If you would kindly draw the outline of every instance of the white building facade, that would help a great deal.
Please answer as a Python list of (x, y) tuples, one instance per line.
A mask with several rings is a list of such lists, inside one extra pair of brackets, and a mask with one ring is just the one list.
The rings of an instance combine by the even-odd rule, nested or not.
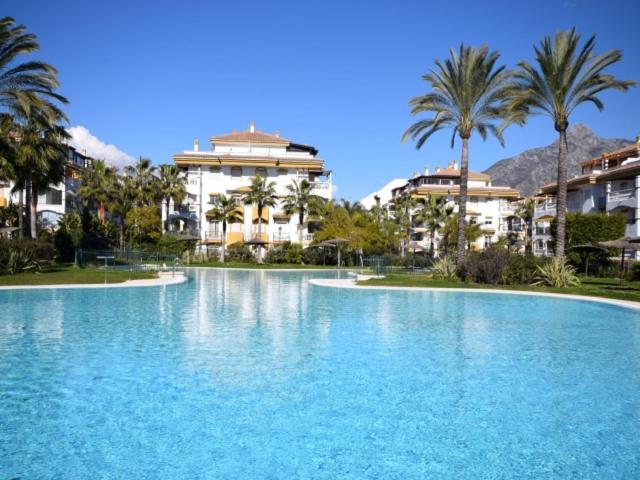
[(332, 196), (332, 181), (331, 172), (325, 169), (324, 161), (317, 156), (318, 152), (314, 147), (296, 143), (281, 137), (278, 133), (270, 134), (256, 130), (252, 122), (248, 130), (210, 137), (211, 150), (201, 150), (198, 139), (194, 142), (193, 149), (173, 155), (173, 160), (186, 174), (188, 195), (183, 204), (178, 206), (171, 204), (168, 216), (173, 229), (189, 232), (198, 238), (201, 247), (214, 248), (222, 243), (222, 224), (206, 216), (212, 206), (213, 198), (219, 193), (236, 199), (242, 221), (227, 226), (227, 244), (243, 243), (258, 238), (258, 213), (255, 205), (245, 205), (242, 200), (243, 194), (247, 192), (252, 178), (258, 176), (275, 183), (278, 202), (276, 208), (263, 208), (260, 240), (267, 245), (275, 245), (287, 242), (301, 242), (306, 245), (313, 240), (312, 225), (306, 221), (300, 227), (297, 215), (286, 215), (282, 206), (283, 198), (289, 193), (287, 186), (306, 179), (312, 186), (312, 193), (329, 201)]
[[(516, 214), (520, 192), (513, 188), (492, 185), (491, 177), (485, 174), (470, 171), (468, 177), (468, 193), (466, 211), (466, 220), (471, 223), (480, 225), (481, 235), (471, 246), (472, 249), (481, 250), (498, 241), (500, 237), (514, 234), (520, 239), (524, 232), (524, 224)], [(445, 168), (436, 167), (435, 172), (431, 175), (427, 169), (423, 175), (417, 175), (410, 179), (404, 186), (394, 189), (392, 193), (393, 199), (398, 200), (407, 195), (417, 198), (424, 198), (431, 195), (446, 198), (452, 207), (454, 212), (458, 212), (458, 203), (460, 188), (460, 171), (455, 161)], [(413, 234), (411, 240), (417, 242), (426, 250), (430, 250), (430, 236), (422, 232)], [(436, 233), (433, 251), (438, 252), (441, 235)]]
[[(567, 211), (574, 213), (608, 213), (625, 215), (627, 222), (625, 236), (633, 237), (640, 236), (640, 135), (635, 143), (623, 148), (586, 161), (581, 164), (582, 172), (567, 182)], [(536, 199), (533, 234), (534, 254), (541, 256), (553, 256), (553, 247), (551, 242), (550, 225), (556, 215), (557, 183), (542, 186)]]

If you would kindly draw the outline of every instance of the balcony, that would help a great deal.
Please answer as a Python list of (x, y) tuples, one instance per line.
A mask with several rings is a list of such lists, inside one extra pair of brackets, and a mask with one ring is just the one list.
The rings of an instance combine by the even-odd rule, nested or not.
[(636, 192), (634, 188), (630, 188), (628, 189), (616, 190), (609, 193), (606, 204), (606, 210), (609, 211), (619, 208), (623, 207), (630, 208), (636, 208), (637, 204)]
[(280, 231), (276, 232), (272, 235), (272, 239), (273, 243), (279, 243), (290, 242), (291, 240), (291, 236), (289, 232), (278, 232)]
[(331, 182), (324, 182), (314, 181), (310, 183), (312, 190), (312, 194), (324, 197), (329, 197), (331, 193)]
[(547, 236), (551, 234), (551, 230), (550, 227), (536, 227), (535, 230), (535, 235), (542, 236)]
[(206, 231), (204, 240), (208, 243), (221, 243), (222, 241), (222, 232), (220, 231)]
[(534, 215), (534, 221), (542, 217), (549, 217), (549, 219), (555, 217), (557, 208), (557, 204), (554, 202), (547, 202), (543, 203), (540, 203), (535, 206)]

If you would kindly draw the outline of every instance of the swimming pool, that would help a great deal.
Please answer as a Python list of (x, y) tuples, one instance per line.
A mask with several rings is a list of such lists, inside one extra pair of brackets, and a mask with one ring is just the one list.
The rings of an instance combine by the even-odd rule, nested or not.
[(640, 313), (607, 305), (558, 299), (456, 292), (364, 291), (311, 286), (307, 279), (335, 275), (329, 272), (304, 272), (196, 270), (190, 283), (175, 286), (129, 289), (0, 291), (0, 478), (42, 479), (129, 478), (169, 479), (248, 478), (638, 478), (640, 474)]

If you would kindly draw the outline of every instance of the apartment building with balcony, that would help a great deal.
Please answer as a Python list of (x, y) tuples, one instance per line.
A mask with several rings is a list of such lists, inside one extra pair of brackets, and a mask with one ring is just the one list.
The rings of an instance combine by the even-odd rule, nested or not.
[[(71, 146), (67, 146), (64, 180), (58, 184), (50, 186), (38, 195), (38, 203), (37, 208), (39, 225), (43, 228), (55, 228), (60, 217), (64, 214), (80, 208), (81, 202), (77, 195), (83, 170), (92, 164), (93, 159)], [(19, 192), (12, 192), (14, 184), (10, 182), (0, 182), (0, 208), (12, 203), (17, 204), (19, 200)]]
[[(635, 143), (621, 149), (607, 153), (581, 163), (581, 173), (567, 181), (567, 212), (623, 214), (627, 220), (625, 235), (631, 237), (640, 236), (640, 136), (638, 136)], [(534, 225), (533, 238), (535, 255), (553, 255), (550, 231), (550, 225), (556, 215), (557, 183), (552, 183), (542, 187), (536, 198), (536, 206), (533, 219)]]
[(257, 130), (252, 121), (248, 130), (211, 136), (209, 150), (201, 150), (198, 139), (194, 142), (193, 149), (173, 155), (173, 160), (186, 174), (188, 195), (182, 205), (170, 205), (168, 212), (163, 212), (163, 216), (169, 218), (172, 229), (193, 234), (198, 239), (201, 246), (209, 248), (219, 246), (222, 241), (222, 224), (206, 214), (212, 207), (212, 199), (219, 193), (236, 199), (242, 221), (227, 226), (227, 244), (255, 241), (258, 237), (258, 213), (255, 205), (244, 205), (242, 197), (248, 190), (252, 178), (258, 175), (270, 182), (274, 182), (279, 200), (276, 208), (263, 208), (260, 240), (270, 245), (288, 242), (299, 242), (302, 235), (302, 245), (307, 245), (313, 238), (313, 228), (307, 222), (300, 227), (297, 215), (287, 215), (282, 206), (282, 199), (289, 193), (287, 187), (295, 181), (307, 180), (313, 187), (312, 193), (328, 200), (332, 197), (332, 172), (327, 170), (315, 147), (294, 142), (284, 138), (278, 133), (271, 134)]
[[(468, 178), (468, 193), (466, 213), (466, 219), (471, 223), (480, 225), (482, 234), (471, 247), (475, 249), (482, 249), (498, 241), (499, 237), (514, 234), (520, 239), (524, 233), (524, 225), (516, 214), (520, 192), (514, 188), (493, 185), (490, 175), (470, 171)], [(457, 162), (453, 162), (443, 169), (437, 167), (431, 175), (428, 170), (408, 180), (406, 184), (392, 190), (392, 201), (396, 201), (408, 195), (418, 198), (434, 195), (447, 198), (456, 213), (458, 209), (458, 203), (460, 187), (460, 172)], [(421, 243), (425, 249), (430, 249), (430, 236), (424, 232), (417, 232), (412, 235), (412, 240)], [(434, 247), (434, 251), (438, 251), (438, 245), (441, 239), (440, 235), (436, 235)]]

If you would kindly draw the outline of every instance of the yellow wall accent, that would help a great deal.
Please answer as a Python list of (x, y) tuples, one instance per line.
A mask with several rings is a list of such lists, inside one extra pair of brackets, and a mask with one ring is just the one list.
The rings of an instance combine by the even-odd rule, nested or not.
[(244, 241), (244, 237), (242, 232), (227, 232), (227, 244), (230, 245), (236, 243), (240, 243)]
[(0, 197), (0, 207), (4, 207), (8, 205), (8, 202), (6, 198), (2, 197)]
[[(269, 222), (269, 207), (264, 207), (262, 210), (262, 220), (263, 222), (268, 224)], [(258, 210), (255, 204), (252, 208), (252, 223), (257, 223), (258, 221)]]

